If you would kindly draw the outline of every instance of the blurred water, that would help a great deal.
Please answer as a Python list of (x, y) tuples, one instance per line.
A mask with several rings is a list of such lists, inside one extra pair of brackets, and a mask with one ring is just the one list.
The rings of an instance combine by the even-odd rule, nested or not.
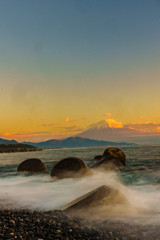
[[(4, 203), (10, 207), (25, 207), (33, 209), (39, 208), (44, 210), (57, 209), (78, 197), (104, 184), (119, 189), (126, 197), (131, 205), (135, 207), (139, 216), (142, 212), (137, 209), (143, 209), (143, 214), (144, 213), (150, 214), (150, 220), (157, 216), (160, 220), (160, 207), (159, 203), (160, 199), (160, 146), (139, 146), (134, 146), (120, 147), (125, 152), (127, 159), (125, 168), (121, 173), (109, 172), (105, 173), (97, 172), (92, 176), (86, 177), (79, 179), (64, 179), (55, 181), (50, 178), (50, 173), (52, 168), (56, 162), (64, 158), (74, 156), (82, 159), (89, 166), (95, 163), (94, 156), (102, 154), (106, 148), (102, 147), (86, 148), (62, 149), (54, 149), (35, 152), (11, 153), (6, 153), (0, 154), (0, 204)], [(17, 174), (17, 166), (24, 160), (29, 158), (39, 158), (45, 163), (49, 171), (47, 174), (33, 175)], [(126, 214), (131, 214), (127, 208)]]

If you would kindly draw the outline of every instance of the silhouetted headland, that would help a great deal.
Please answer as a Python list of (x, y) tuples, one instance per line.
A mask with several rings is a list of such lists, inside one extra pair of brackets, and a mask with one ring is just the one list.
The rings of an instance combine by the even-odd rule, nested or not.
[(35, 151), (39, 151), (43, 150), (43, 148), (39, 148), (26, 144), (0, 144), (0, 153), (7, 153), (18, 152), (22, 152)]

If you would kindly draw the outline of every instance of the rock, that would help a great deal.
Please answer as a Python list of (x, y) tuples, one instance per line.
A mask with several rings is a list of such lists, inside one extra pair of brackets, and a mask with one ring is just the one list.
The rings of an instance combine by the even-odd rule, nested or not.
[(103, 157), (103, 155), (98, 155), (94, 157), (94, 160), (101, 160)]
[(80, 197), (69, 203), (60, 209), (66, 212), (76, 213), (85, 214), (85, 215), (91, 213), (89, 214), (94, 215), (95, 213), (99, 215), (104, 214), (112, 214), (113, 211), (114, 213), (114, 208), (119, 211), (121, 211), (122, 207), (119, 208), (121, 209), (117, 209), (116, 206), (120, 206), (122, 205), (126, 206), (126, 212), (128, 211), (128, 207), (133, 208), (131, 206), (124, 195), (118, 190), (105, 185), (102, 186), (92, 191), (87, 193)]
[(110, 170), (114, 170), (116, 171), (124, 168), (126, 159), (126, 157), (123, 151), (119, 149), (114, 147), (110, 147), (105, 150), (101, 158), (100, 157), (101, 155), (96, 156), (98, 160), (99, 157), (99, 161), (93, 165), (92, 164), (91, 168), (103, 170), (105, 171)]
[(103, 156), (104, 157), (110, 159), (116, 159), (118, 160), (125, 166), (126, 157), (123, 151), (119, 149), (114, 147), (109, 147), (111, 148), (108, 148), (104, 151)]
[(28, 159), (24, 161), (18, 166), (17, 171), (20, 172), (25, 172), (36, 173), (40, 173), (47, 172), (47, 170), (46, 166), (40, 159), (32, 158), (30, 159)]
[(119, 170), (124, 168), (124, 166), (119, 160), (115, 159), (112, 159), (104, 158), (98, 162), (92, 166), (91, 165), (91, 169), (99, 169), (105, 171), (119, 171)]
[(94, 174), (93, 173), (81, 159), (74, 157), (69, 157), (71, 158), (67, 158), (63, 159), (56, 164), (52, 169), (51, 173), (51, 177), (64, 178), (73, 178), (85, 176), (90, 175)]

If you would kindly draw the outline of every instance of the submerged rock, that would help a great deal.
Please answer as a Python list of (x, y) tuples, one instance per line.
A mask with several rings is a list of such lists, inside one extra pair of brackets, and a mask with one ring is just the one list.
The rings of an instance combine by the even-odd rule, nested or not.
[(69, 157), (71, 158), (67, 158), (63, 159), (56, 164), (52, 169), (51, 173), (51, 177), (64, 178), (72, 178), (81, 177), (89, 175), (92, 175), (93, 173), (81, 159), (74, 157)]
[(104, 157), (110, 159), (114, 159), (118, 160), (125, 166), (126, 157), (125, 153), (121, 150), (117, 148), (113, 147), (109, 147), (111, 148), (108, 148), (104, 151), (103, 156)]
[(30, 159), (28, 159), (24, 161), (18, 166), (17, 171), (20, 172), (25, 172), (36, 173), (40, 173), (47, 172), (47, 170), (46, 166), (40, 159), (32, 158)]

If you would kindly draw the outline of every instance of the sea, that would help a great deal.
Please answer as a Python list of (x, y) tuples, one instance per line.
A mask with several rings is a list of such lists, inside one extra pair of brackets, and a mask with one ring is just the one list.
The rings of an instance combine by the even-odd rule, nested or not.
[[(121, 204), (116, 212), (116, 206), (113, 210), (113, 217), (112, 215), (112, 210), (109, 217), (107, 212), (103, 212), (103, 218), (111, 217), (122, 219), (130, 219), (130, 221), (148, 224), (152, 223), (155, 224), (160, 224), (160, 145), (135, 145), (131, 146), (123, 146), (119, 147), (126, 155), (126, 164), (125, 169), (119, 172), (105, 172), (95, 171), (94, 175), (76, 179), (70, 178), (58, 180), (53, 179), (49, 176), (53, 166), (62, 159), (68, 157), (77, 157), (83, 160), (90, 168), (97, 160), (94, 160), (94, 157), (103, 153), (106, 147), (75, 148), (53, 149), (44, 149), (43, 151), (8, 153), (0, 153), (0, 206), (5, 206), (5, 208), (24, 208), (36, 210), (50, 210), (59, 209), (71, 201), (81, 196), (86, 193), (99, 187), (105, 185), (118, 189), (125, 197), (131, 207)], [(46, 165), (49, 171), (45, 174), (27, 174), (17, 173), (17, 166), (23, 161), (30, 158), (37, 158), (42, 160)]]

